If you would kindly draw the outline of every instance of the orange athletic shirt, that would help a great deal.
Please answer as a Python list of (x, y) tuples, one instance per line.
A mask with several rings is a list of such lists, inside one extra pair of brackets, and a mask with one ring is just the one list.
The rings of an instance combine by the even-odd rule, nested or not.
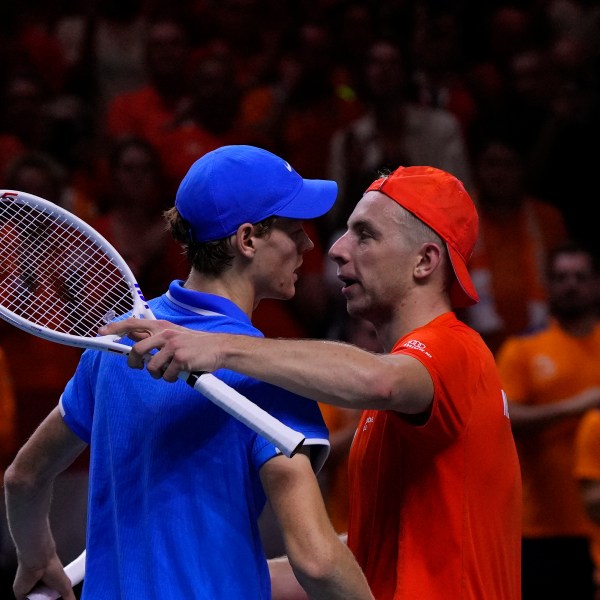
[[(593, 480), (600, 481), (600, 409), (595, 409), (587, 412), (582, 418), (576, 435), (575, 444), (575, 458), (574, 471), (575, 477), (581, 480)], [(592, 525), (592, 553), (596, 569), (600, 571), (600, 525)]]
[(499, 378), (492, 355), (480, 336), (449, 312), (400, 339), (392, 350), (392, 354), (407, 354), (419, 360), (427, 369), (434, 383), (434, 396), (431, 414), (424, 426), (412, 425), (397, 412), (368, 410), (363, 412), (351, 450), (349, 467), (350, 507), (348, 542), (365, 574), (377, 600), (516, 600), (520, 598), (521, 486), (518, 460)]
[[(524, 510), (523, 537), (586, 536), (589, 530), (589, 523), (582, 504), (577, 483), (573, 476), (574, 452), (574, 440), (580, 417), (573, 417), (534, 431), (529, 431), (515, 436), (522, 469)], [(504, 388), (509, 399), (514, 402), (530, 405), (541, 405), (555, 402), (580, 392), (589, 386), (600, 385), (600, 325), (589, 336), (575, 338), (564, 331), (552, 320), (548, 328), (534, 335), (509, 338), (501, 348), (496, 358)]]

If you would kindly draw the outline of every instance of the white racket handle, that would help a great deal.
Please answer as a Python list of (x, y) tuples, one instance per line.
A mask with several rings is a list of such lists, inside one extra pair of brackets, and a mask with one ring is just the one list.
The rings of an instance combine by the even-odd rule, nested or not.
[(291, 457), (301, 448), (305, 440), (303, 434), (287, 426), (241, 394), (210, 373), (193, 374), (182, 372), (179, 377), (199, 392), (208, 397), (211, 401), (275, 445), (284, 455)]
[[(79, 556), (65, 567), (64, 572), (70, 579), (72, 586), (78, 585), (83, 580), (85, 573), (85, 565), (86, 551), (84, 550)], [(26, 600), (56, 600), (60, 598), (60, 594), (54, 590), (45, 586), (38, 586), (26, 596)]]

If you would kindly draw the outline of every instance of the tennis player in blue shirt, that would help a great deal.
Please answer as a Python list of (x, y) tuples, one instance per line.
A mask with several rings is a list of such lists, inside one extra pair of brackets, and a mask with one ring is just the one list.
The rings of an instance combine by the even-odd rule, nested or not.
[[(268, 499), (279, 523), (288, 556), (307, 597), (350, 600), (373, 599), (365, 579), (348, 548), (338, 538), (328, 518), (315, 476), (329, 453), (328, 435), (316, 403), (235, 372), (220, 370), (214, 374), (306, 437), (303, 451), (287, 459), (273, 445), (182, 382), (173, 385), (129, 368), (122, 355), (86, 350), (59, 403), (23, 447), (8, 470), (5, 481), (10, 528), (17, 545), (19, 563), (13, 590), (20, 600), (39, 581), (55, 589), (67, 600), (75, 598), (56, 552), (47, 516), (53, 480), (90, 445), (90, 466), (86, 571), (82, 599), (105, 600), (125, 599), (266, 600), (272, 598), (269, 572), (257, 521)], [(174, 207), (165, 214), (174, 237), (183, 244), (192, 267), (187, 281), (173, 281), (165, 294), (148, 302), (155, 316), (193, 329), (261, 336), (250, 320), (253, 311), (263, 298), (289, 299), (294, 295), (297, 269), (313, 246), (301, 222), (324, 215), (334, 203), (338, 191), (334, 181), (304, 180), (286, 161), (260, 148), (239, 145), (219, 148), (196, 161), (180, 184)]]

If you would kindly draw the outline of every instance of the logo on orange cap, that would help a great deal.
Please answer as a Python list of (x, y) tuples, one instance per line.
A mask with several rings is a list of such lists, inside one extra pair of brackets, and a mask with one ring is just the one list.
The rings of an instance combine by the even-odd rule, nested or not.
[(454, 307), (467, 307), (478, 302), (479, 298), (468, 271), (467, 265), (478, 237), (478, 215), (474, 204), (461, 181), (446, 171), (432, 167), (422, 166), (400, 167), (387, 176), (377, 179), (365, 191), (378, 191), (386, 195), (410, 212), (436, 232), (446, 243), (456, 279), (450, 290), (451, 302)]

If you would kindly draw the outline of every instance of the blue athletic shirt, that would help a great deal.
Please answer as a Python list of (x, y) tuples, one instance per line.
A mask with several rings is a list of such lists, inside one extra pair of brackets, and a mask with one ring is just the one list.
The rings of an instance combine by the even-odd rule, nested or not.
[[(257, 522), (266, 501), (259, 477), (260, 466), (278, 453), (278, 449), (183, 382), (170, 383), (152, 379), (146, 370), (130, 370), (123, 355), (86, 350), (60, 401), (61, 413), (72, 431), (90, 445), (90, 470), (87, 524), (87, 560), (82, 599), (100, 600), (133, 599), (255, 600), (271, 598), (269, 574)], [(329, 451), (328, 434), (317, 403), (255, 379), (221, 369), (214, 374), (291, 427), (303, 433), (312, 450), (313, 466), (318, 472)], [(225, 298), (184, 289), (182, 281), (173, 281), (167, 293), (149, 302), (155, 316), (197, 330), (262, 336), (241, 309)]]

